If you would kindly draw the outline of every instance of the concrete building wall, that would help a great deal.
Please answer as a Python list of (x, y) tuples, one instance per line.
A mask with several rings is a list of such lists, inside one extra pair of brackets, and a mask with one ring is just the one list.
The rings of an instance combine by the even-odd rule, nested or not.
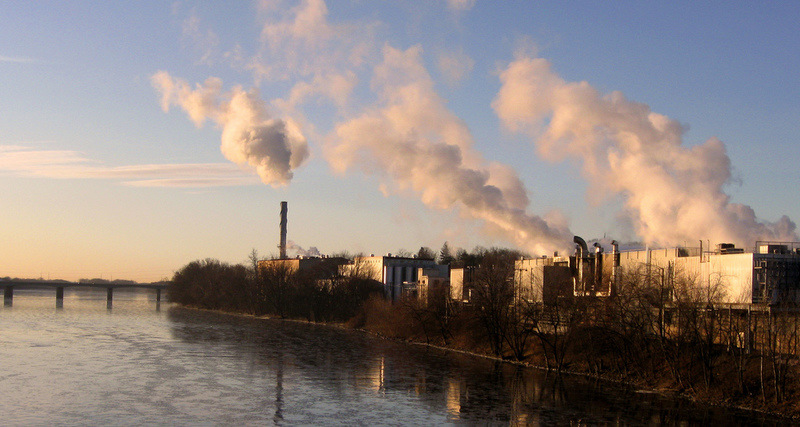
[(464, 278), (464, 268), (454, 268), (450, 270), (450, 298), (453, 300), (460, 301), (464, 300), (463, 290)]
[(434, 304), (434, 298), (441, 298), (450, 299), (450, 287), (449, 266), (445, 265), (437, 265), (429, 268), (419, 268), (417, 272), (418, 279), (416, 285), (417, 294), (420, 301), (427, 304)]
[(550, 304), (555, 303), (558, 297), (572, 295), (573, 288), (572, 275), (567, 258), (555, 257), (527, 259), (515, 261), (515, 281), (517, 297), (529, 302), (544, 302)]
[(680, 252), (679, 248), (670, 248), (668, 249), (653, 249), (626, 251), (620, 253), (620, 267), (625, 270), (631, 271), (648, 264), (654, 265), (663, 268), (668, 267), (669, 263), (680, 257)]
[[(792, 247), (786, 250), (784, 245), (764, 245), (755, 253), (745, 253), (735, 248), (722, 248), (721, 244), (714, 253), (707, 250), (701, 257), (700, 248), (673, 248), (626, 251), (619, 254), (620, 265), (615, 274), (620, 277), (625, 274), (651, 275), (651, 280), (660, 280), (663, 275), (665, 286), (689, 283), (700, 286), (707, 291), (711, 287), (718, 288), (714, 300), (721, 303), (736, 304), (788, 301), (800, 302), (800, 252)], [(556, 258), (548, 257), (517, 261), (515, 282), (519, 296), (531, 301), (553, 300), (547, 290), (562, 289), (552, 281), (561, 283), (567, 270), (551, 269), (548, 278), (548, 269), (559, 265)], [(602, 253), (602, 290), (594, 289), (591, 294), (595, 296), (607, 296), (606, 285), (614, 286), (614, 262), (612, 253)], [(592, 273), (585, 267), (584, 277)], [(583, 264), (591, 264), (595, 261), (591, 259)]]
[(408, 283), (417, 282), (418, 278), (417, 274), (419, 268), (432, 268), (436, 267), (435, 261), (425, 259), (387, 256), (371, 256), (367, 257), (356, 257), (354, 264), (362, 263), (369, 266), (372, 271), (372, 278), (383, 283), (386, 297), (395, 300), (401, 296), (403, 284)]
[(751, 303), (753, 295), (753, 269), (754, 265), (753, 261), (754, 257), (754, 253), (743, 253), (739, 254), (709, 255), (709, 262), (704, 263), (708, 265), (707, 278), (704, 282), (713, 287), (718, 283), (723, 290), (721, 297), (726, 303)]
[(744, 303), (751, 303), (753, 294), (753, 253), (740, 253), (738, 254), (709, 254), (702, 258), (698, 256), (676, 258), (674, 262), (674, 278), (676, 282), (685, 281), (691, 284), (695, 284), (706, 288), (710, 287), (716, 289), (716, 298), (718, 302), (735, 304)]
[(716, 297), (720, 303), (748, 303), (752, 301), (753, 278), (753, 253), (712, 254), (685, 256), (690, 253), (697, 252), (679, 248), (663, 249), (644, 250), (621, 252), (620, 257), (620, 267), (622, 271), (629, 273), (637, 271), (643, 274), (651, 274), (657, 277), (664, 275), (666, 283), (691, 283), (705, 287), (712, 285), (718, 286), (720, 292)]
[(516, 292), (519, 298), (529, 302), (541, 302), (543, 297), (544, 279), (544, 266), (553, 265), (554, 258), (548, 257), (544, 258), (524, 259), (515, 261), (515, 273)]

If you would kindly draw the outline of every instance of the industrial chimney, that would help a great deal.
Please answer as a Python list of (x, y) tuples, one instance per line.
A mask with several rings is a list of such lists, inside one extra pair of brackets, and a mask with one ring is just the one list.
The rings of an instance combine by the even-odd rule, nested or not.
[(617, 291), (617, 283), (619, 278), (620, 262), (621, 258), (619, 250), (619, 245), (616, 240), (612, 240), (611, 244), (612, 246), (612, 270), (611, 285), (610, 291), (611, 295), (615, 295)]
[(279, 256), (280, 259), (287, 259), (287, 254), (286, 252), (287, 244), (286, 240), (287, 236), (287, 213), (288, 209), (286, 200), (281, 202), (280, 221), (280, 233)]
[(578, 236), (574, 236), (573, 240), (576, 245), (576, 253), (575, 257), (577, 270), (574, 279), (574, 291), (576, 294), (585, 295), (586, 290), (585, 275), (586, 274), (585, 270), (588, 263), (588, 248), (585, 240)]

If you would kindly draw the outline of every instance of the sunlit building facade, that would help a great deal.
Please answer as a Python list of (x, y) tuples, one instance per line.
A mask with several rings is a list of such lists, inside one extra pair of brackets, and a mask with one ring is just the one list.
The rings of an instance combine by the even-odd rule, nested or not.
[(399, 257), (388, 254), (385, 256), (376, 256), (356, 257), (352, 266), (344, 268), (363, 268), (370, 274), (372, 279), (381, 282), (384, 286), (384, 292), (386, 297), (392, 301), (399, 300), (403, 294), (404, 287), (415, 287), (419, 279), (420, 270), (425, 269), (436, 269), (437, 265), (435, 261), (431, 259), (424, 259), (412, 257)]
[(709, 302), (733, 305), (800, 303), (800, 243), (757, 242), (753, 251), (748, 252), (731, 244), (719, 244), (712, 250), (683, 247), (618, 251), (615, 246), (611, 253), (604, 252), (598, 245), (593, 253), (579, 247), (575, 255), (564, 257), (557, 256), (518, 260), (515, 264), (515, 286), (518, 297), (533, 302), (554, 303), (558, 298), (573, 297), (607, 297), (614, 294), (625, 280), (644, 280), (663, 288), (667, 298), (673, 299), (675, 286), (689, 286), (707, 291)]

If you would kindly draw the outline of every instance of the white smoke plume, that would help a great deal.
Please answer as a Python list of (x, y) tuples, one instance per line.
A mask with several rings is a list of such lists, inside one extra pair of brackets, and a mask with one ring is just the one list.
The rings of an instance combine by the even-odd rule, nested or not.
[(311, 246), (307, 250), (302, 247), (298, 245), (293, 241), (289, 240), (287, 243), (287, 251), (295, 252), (298, 256), (309, 257), (320, 257), (321, 254), (317, 247)]
[(292, 178), (294, 170), (303, 164), (309, 155), (308, 145), (298, 126), (291, 119), (281, 120), (269, 117), (265, 103), (254, 90), (246, 91), (237, 86), (227, 93), (222, 93), (222, 82), (215, 78), (209, 78), (203, 85), (199, 85), (194, 89), (186, 82), (180, 79), (173, 79), (167, 72), (161, 71), (152, 76), (153, 86), (161, 93), (161, 106), (166, 113), (173, 104), (184, 109), (196, 126), (201, 127), (206, 120), (212, 120), (222, 128), (221, 151), (226, 158), (235, 163), (255, 170), (264, 183), (276, 187), (287, 185)]
[(484, 220), (492, 231), (526, 249), (538, 253), (561, 250), (570, 246), (571, 235), (563, 220), (555, 216), (549, 221), (526, 212), (529, 201), (525, 187), (513, 170), (505, 165), (487, 163), (472, 147), (472, 138), (464, 123), (449, 111), (434, 90), (432, 80), (422, 64), (420, 48), (416, 47), (404, 51), (385, 46), (383, 63), (376, 67), (372, 84), (380, 99), (380, 106), (368, 110), (354, 119), (338, 124), (333, 137), (326, 149), (326, 155), (335, 172), (344, 172), (357, 166), (367, 173), (382, 174), (389, 179), (390, 186), (417, 194), (426, 205), (439, 209), (457, 208), (464, 217)]
[[(271, 81), (298, 78), (311, 78), (315, 81), (308, 86), (326, 95), (335, 95), (337, 103), (341, 101), (342, 91), (346, 89), (355, 75), (343, 70), (350, 70), (361, 67), (375, 53), (373, 35), (378, 23), (361, 22), (357, 24), (333, 23), (328, 20), (328, 7), (324, 0), (304, 0), (296, 2), (274, 1), (260, 1), (258, 17), (261, 22), (261, 34), (259, 47), (255, 56), (246, 60), (245, 68), (251, 70), (258, 81), (265, 80)], [(334, 90), (318, 84), (322, 80), (341, 86)]]
[(724, 144), (714, 137), (696, 146), (683, 145), (684, 129), (679, 123), (665, 116), (652, 112), (648, 106), (628, 100), (619, 91), (604, 95), (585, 82), (566, 82), (552, 71), (550, 63), (544, 59), (521, 56), (500, 73), (502, 88), (493, 103), (495, 111), (509, 130), (530, 132), (541, 155), (554, 162), (573, 157), (579, 161), (593, 197), (622, 196), (629, 217), (637, 233), (646, 243), (668, 245), (701, 239), (750, 245), (756, 240), (798, 241), (795, 224), (786, 216), (774, 223), (759, 221), (749, 206), (733, 203), (722, 188), (731, 179), (731, 168)]

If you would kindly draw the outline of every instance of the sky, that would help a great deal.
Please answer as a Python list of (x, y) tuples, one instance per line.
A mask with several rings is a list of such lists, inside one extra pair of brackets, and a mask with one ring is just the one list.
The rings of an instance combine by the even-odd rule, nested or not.
[(290, 254), (384, 253), (434, 248), (514, 247), (535, 256), (573, 250), (572, 236), (665, 246), (731, 242), (751, 248), (757, 240), (796, 241), (800, 147), (799, 2), (754, 2), (444, 1), (251, 1), (161, 2), (1, 2), (0, 27), (0, 277), (95, 278), (153, 281), (168, 278), (189, 261), (210, 258), (243, 263), (254, 248), (264, 258), (278, 253), (280, 201), (288, 201)]

